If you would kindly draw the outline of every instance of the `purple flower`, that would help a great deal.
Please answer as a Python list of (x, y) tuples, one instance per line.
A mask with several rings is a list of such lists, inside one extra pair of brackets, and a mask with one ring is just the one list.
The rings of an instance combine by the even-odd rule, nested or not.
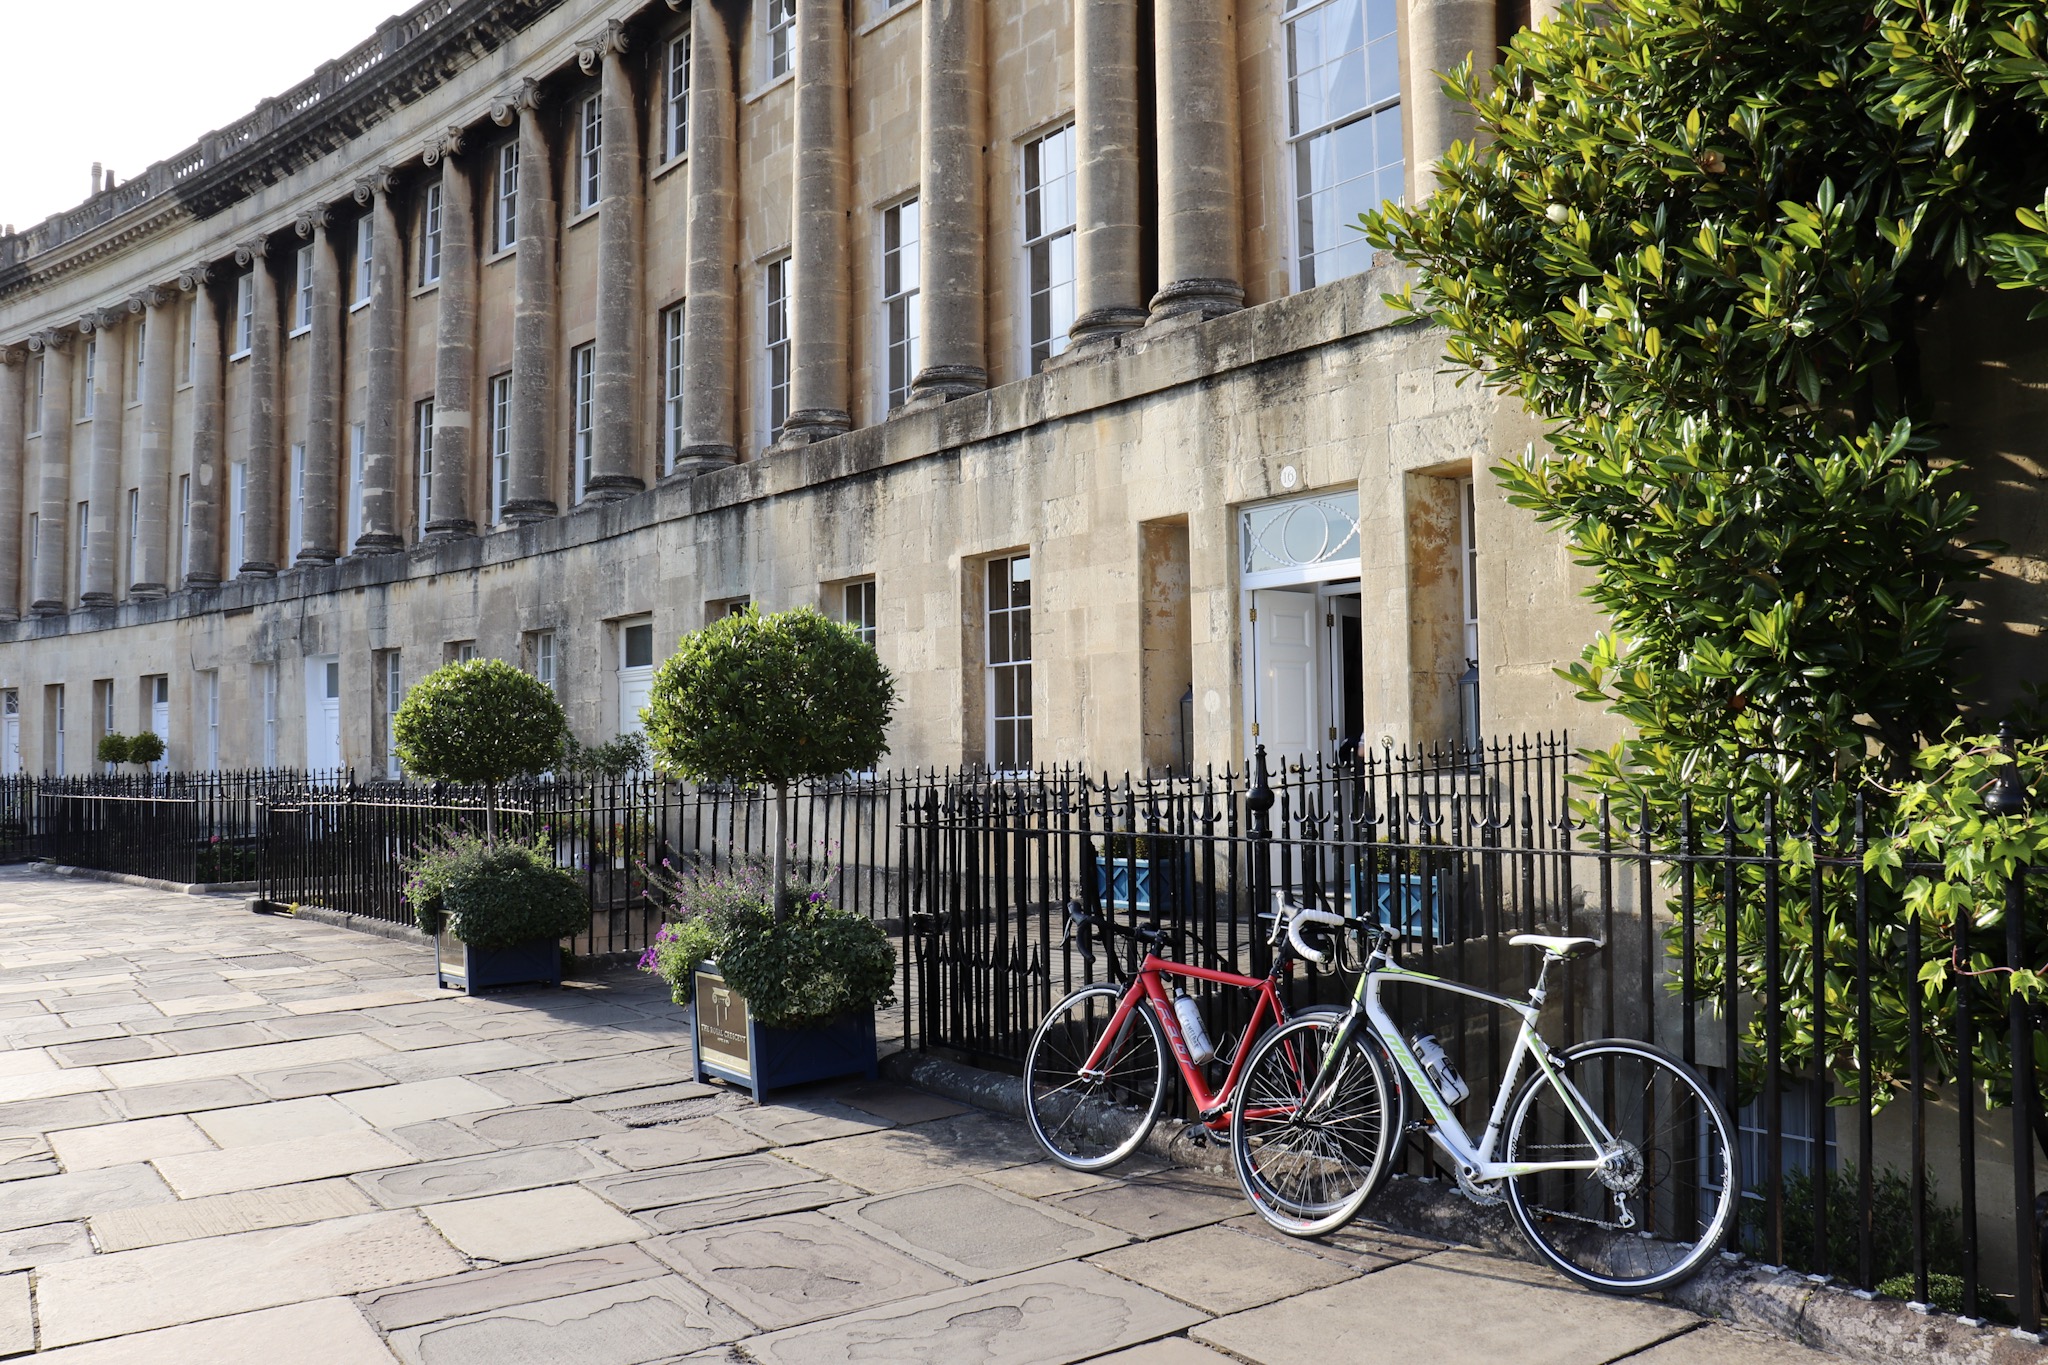
[(655, 949), (651, 947), (644, 951), (639, 962), (640, 970), (650, 972), (656, 970), (657, 954)]

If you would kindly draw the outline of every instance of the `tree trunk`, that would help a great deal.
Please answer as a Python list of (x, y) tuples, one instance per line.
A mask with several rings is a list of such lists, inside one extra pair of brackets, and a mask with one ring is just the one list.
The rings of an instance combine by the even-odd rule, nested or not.
[(486, 785), (485, 829), (487, 844), (494, 847), (496, 842), (496, 798), (497, 784), (489, 781)]
[(788, 870), (787, 828), (787, 810), (788, 782), (776, 782), (771, 838), (772, 842), (771, 860), (773, 892), (773, 917), (779, 924), (786, 916), (785, 902)]

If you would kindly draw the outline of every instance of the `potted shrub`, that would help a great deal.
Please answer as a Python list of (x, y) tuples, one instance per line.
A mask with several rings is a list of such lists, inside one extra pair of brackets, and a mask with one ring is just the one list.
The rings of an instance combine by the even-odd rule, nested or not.
[(497, 792), (502, 783), (548, 769), (561, 758), (567, 729), (561, 706), (550, 688), (502, 660), (482, 659), (444, 665), (410, 689), (393, 720), (396, 749), (406, 771), (427, 779), (483, 786), (483, 834), (459, 833), (431, 846), (410, 862), (407, 895), (421, 928), (435, 938), (441, 983), (472, 991), (516, 981), (560, 981), (560, 940), (589, 927), (589, 900), (572, 872), (558, 867), (543, 842), (501, 842), (497, 836)]
[(126, 761), (146, 769), (164, 758), (166, 749), (163, 738), (153, 731), (146, 730), (128, 738), (127, 743)]
[(110, 770), (130, 761), (132, 741), (130, 737), (117, 732), (107, 732), (98, 740), (94, 754), (99, 762), (109, 765)]
[(873, 1074), (875, 1008), (893, 998), (894, 952), (885, 933), (870, 922), (832, 906), (823, 888), (789, 886), (788, 801), (792, 784), (873, 768), (886, 751), (886, 731), (895, 703), (894, 683), (872, 648), (847, 627), (808, 607), (765, 616), (748, 609), (686, 637), (656, 672), (644, 717), (650, 746), (660, 767), (694, 781), (771, 788), (773, 813), (769, 867), (708, 879), (655, 883), (669, 916), (647, 964), (667, 977), (679, 1002), (691, 1000), (699, 1077), (716, 1076), (748, 1085), (758, 1100), (768, 1088), (857, 1071)]

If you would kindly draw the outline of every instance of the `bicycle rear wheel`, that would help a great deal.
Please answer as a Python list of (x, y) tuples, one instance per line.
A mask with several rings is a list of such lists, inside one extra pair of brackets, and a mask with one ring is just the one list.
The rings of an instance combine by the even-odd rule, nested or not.
[(1604, 1153), (1587, 1138), (1560, 1091), (1539, 1071), (1525, 1082), (1513, 1107), (1503, 1159), (1508, 1162), (1605, 1161), (1599, 1170), (1552, 1170), (1511, 1177), (1506, 1183), (1512, 1214), (1534, 1248), (1558, 1270), (1584, 1286), (1614, 1294), (1641, 1294), (1670, 1287), (1690, 1277), (1715, 1254), (1733, 1223), (1740, 1194), (1731, 1123), (1719, 1102), (1689, 1066), (1649, 1044), (1606, 1039), (1574, 1047), (1552, 1059), (1576, 1101), (1612, 1138)]
[(1341, 1039), (1343, 1016), (1306, 1016), (1266, 1034), (1249, 1059), (1233, 1100), (1231, 1135), (1233, 1163), (1241, 1185), (1256, 1211), (1273, 1227), (1296, 1236), (1314, 1236), (1347, 1223), (1387, 1176), (1397, 1135), (1386, 1069), (1363, 1021), (1342, 1052), (1326, 1092), (1310, 1095), (1325, 1058)]
[(1035, 1033), (1028, 1049), (1024, 1074), (1027, 1117), (1037, 1139), (1053, 1159), (1073, 1169), (1093, 1172), (1123, 1160), (1140, 1144), (1161, 1110), (1166, 1090), (1166, 1051), (1159, 1026), (1144, 998), (1137, 1000), (1094, 1068), (1087, 1065), (1115, 1017), (1125, 989), (1106, 984), (1082, 988), (1053, 1007)]

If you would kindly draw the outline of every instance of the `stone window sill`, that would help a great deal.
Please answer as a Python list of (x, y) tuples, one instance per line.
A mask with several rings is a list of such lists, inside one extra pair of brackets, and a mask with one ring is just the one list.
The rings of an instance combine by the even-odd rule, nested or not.
[(766, 82), (744, 97), (743, 102), (750, 104), (764, 97), (771, 92), (794, 81), (793, 64), (791, 70)]
[(483, 264), (488, 266), (516, 256), (517, 250), (516, 245), (492, 252), (485, 256)]
[(882, 12), (855, 30), (854, 37), (863, 37), (879, 29), (904, 13), (912, 12), (920, 8), (920, 0), (901, 0), (897, 3), (891, 5), (888, 0), (874, 0), (874, 3), (882, 7)]
[(247, 359), (251, 354), (251, 350), (246, 349), (231, 353), (228, 357), (228, 362), (231, 364)]
[(286, 335), (288, 340), (299, 338), (310, 334), (312, 330), (312, 326), (310, 323), (293, 329)]
[(599, 216), (600, 209), (598, 205), (594, 205), (579, 211), (567, 220), (566, 227), (573, 229)]
[(353, 313), (361, 310), (367, 307), (370, 303), (370, 299), (358, 299), (351, 302), (349, 306), (349, 312)]
[(688, 163), (688, 154), (684, 153), (658, 165), (651, 174), (650, 179), (654, 181), (660, 181)]
[(439, 283), (438, 279), (432, 282), (418, 286), (412, 291), (409, 298), (416, 299), (438, 292)]

